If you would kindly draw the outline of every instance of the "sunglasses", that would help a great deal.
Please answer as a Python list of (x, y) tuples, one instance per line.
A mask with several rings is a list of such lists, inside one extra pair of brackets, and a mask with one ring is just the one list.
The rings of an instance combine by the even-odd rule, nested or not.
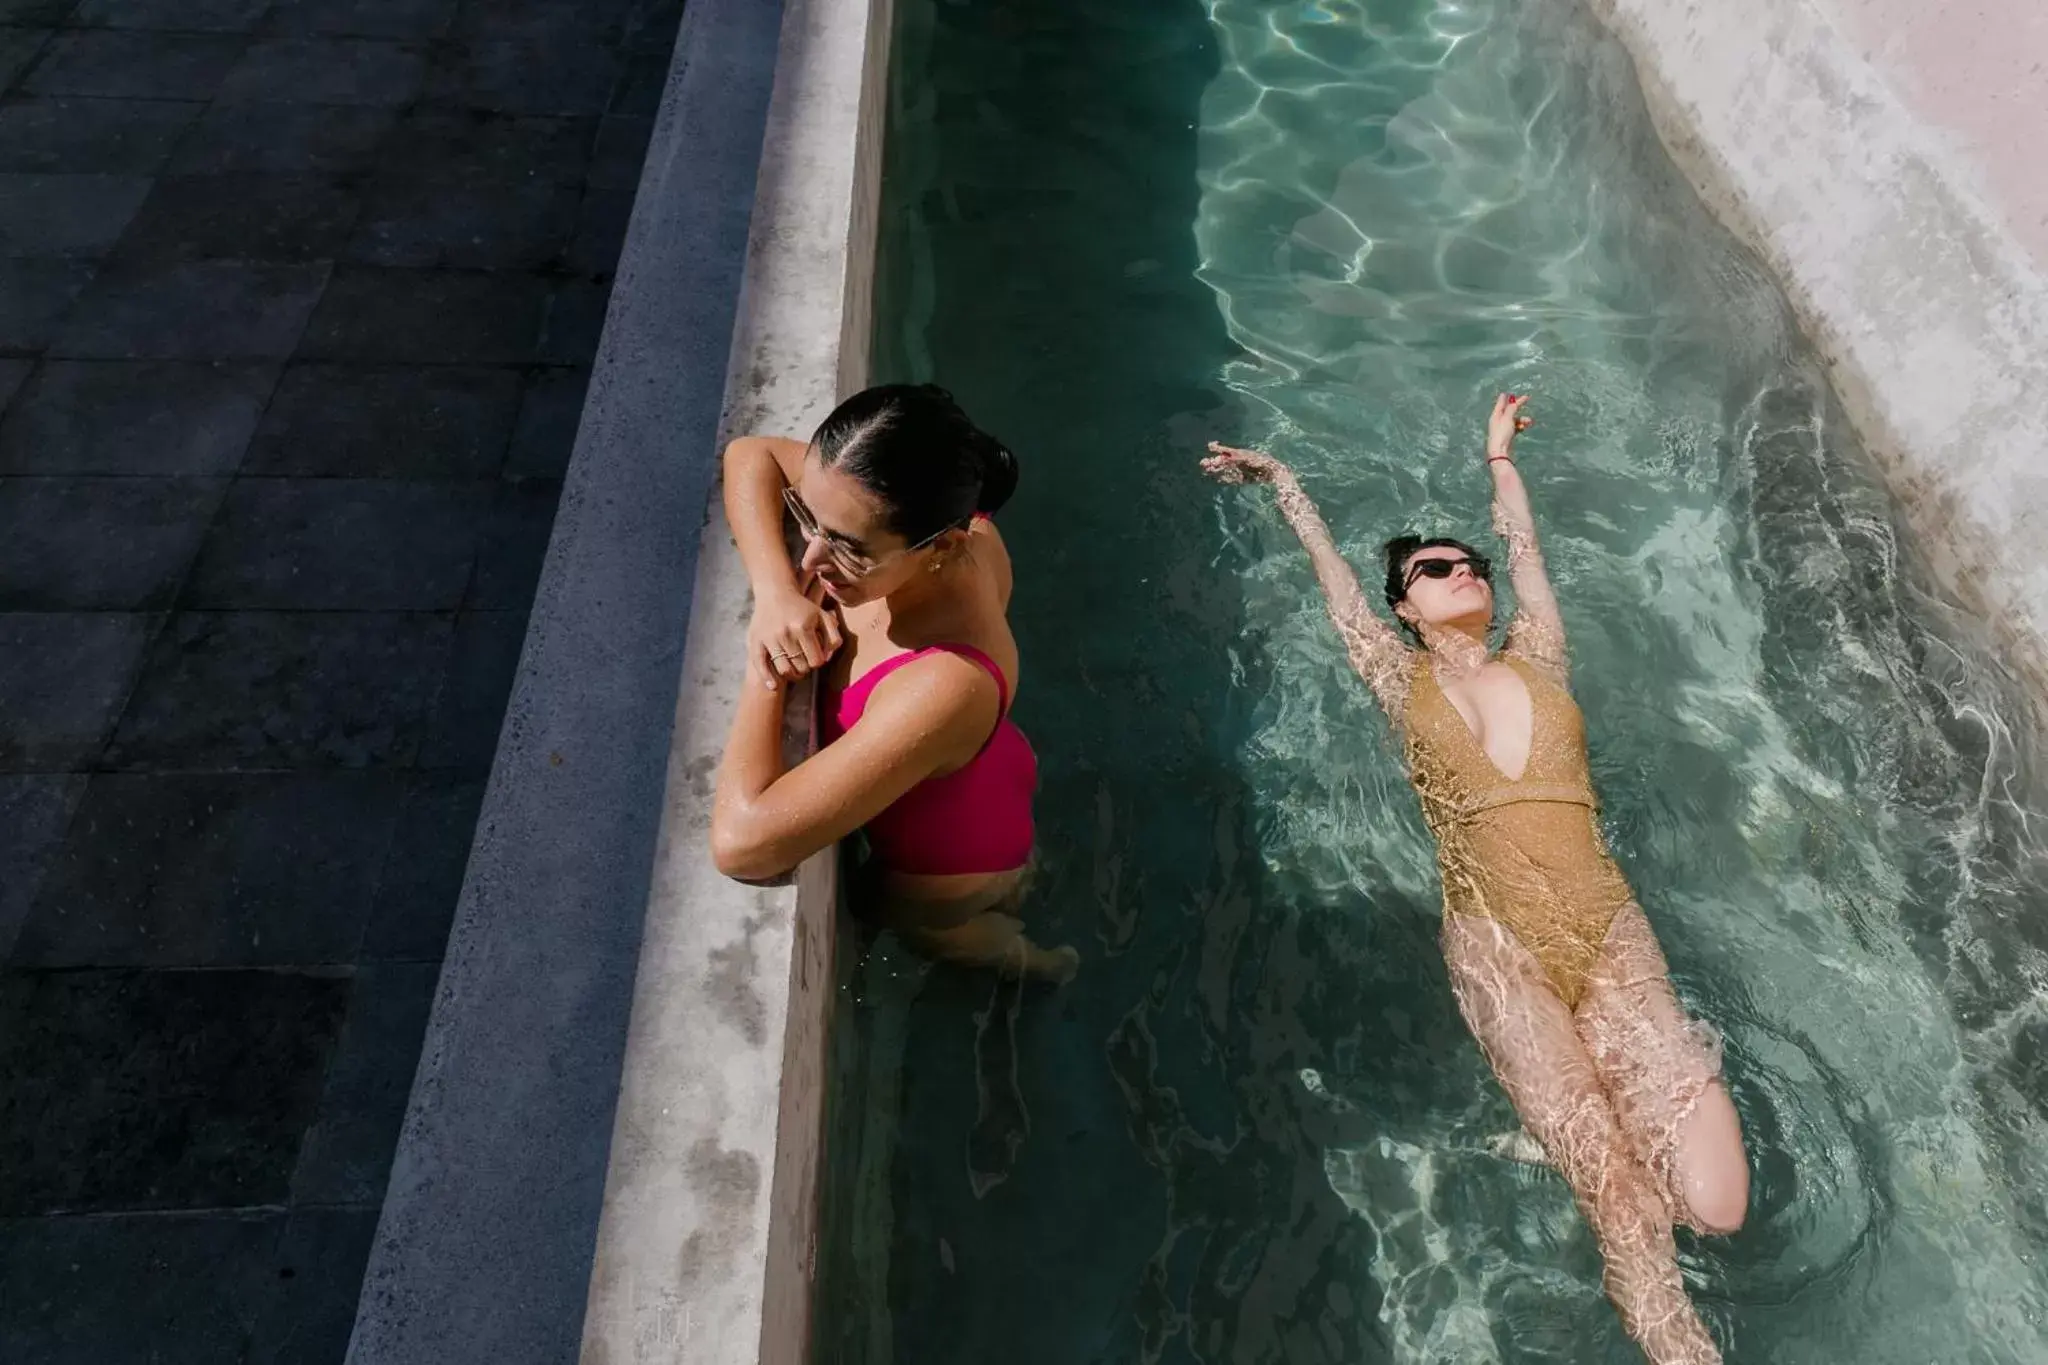
[(1403, 592), (1407, 591), (1419, 577), (1440, 580), (1448, 579), (1457, 567), (1466, 566), (1477, 581), (1491, 582), (1491, 562), (1482, 556), (1453, 558), (1433, 558), (1413, 561), (1404, 577)]
[(872, 574), (891, 561), (929, 546), (953, 527), (944, 527), (917, 543), (888, 553), (878, 559), (846, 546), (820, 524), (812, 512), (793, 488), (784, 487), (783, 500), (802, 537), (807, 541), (823, 542), (832, 563), (850, 578), (860, 578)]

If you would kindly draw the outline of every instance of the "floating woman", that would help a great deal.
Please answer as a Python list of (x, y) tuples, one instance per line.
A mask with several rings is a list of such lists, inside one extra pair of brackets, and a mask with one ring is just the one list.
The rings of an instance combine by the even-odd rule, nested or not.
[(1525, 1125), (1572, 1190), (1603, 1251), (1606, 1288), (1631, 1336), (1655, 1365), (1715, 1365), (1722, 1357), (1682, 1287), (1673, 1233), (1675, 1221), (1707, 1233), (1732, 1233), (1744, 1222), (1749, 1175), (1738, 1116), (1720, 1076), (1718, 1041), (1710, 1028), (1688, 1018), (1673, 992), (1656, 936), (1599, 833), (1581, 715), (1570, 693), (1564, 626), (1541, 558), (1525, 487), (1512, 455), (1527, 396), (1501, 394), (1490, 418), (1486, 457), (1518, 609), (1497, 656), (1487, 646), (1495, 612), (1489, 560), (1462, 541), (1402, 536), (1386, 544), (1386, 601), (1412, 643), (1372, 612), (1358, 579), (1290, 467), (1264, 454), (1214, 444), (1203, 468), (1222, 482), (1271, 484), (1281, 510), (1307, 550), (1351, 662), (1399, 731), (1428, 826), (1437, 839), (1444, 894), (1443, 950), (1460, 1010)]

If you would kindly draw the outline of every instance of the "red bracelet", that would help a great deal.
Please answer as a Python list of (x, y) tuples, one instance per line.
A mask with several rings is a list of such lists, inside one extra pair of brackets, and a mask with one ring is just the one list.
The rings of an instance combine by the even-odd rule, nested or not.
[(1507, 455), (1488, 456), (1487, 463), (1506, 462), (1513, 464), (1512, 457)]

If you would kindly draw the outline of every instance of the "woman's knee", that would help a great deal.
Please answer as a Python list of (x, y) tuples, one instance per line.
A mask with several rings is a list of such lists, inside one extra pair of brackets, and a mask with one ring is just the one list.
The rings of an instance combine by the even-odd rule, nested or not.
[(983, 912), (959, 924), (944, 927), (900, 926), (898, 932), (915, 951), (936, 961), (968, 966), (1000, 966), (1007, 956), (1023, 951), (1024, 929), (1022, 922), (1014, 917), (996, 912)]
[(1708, 1180), (1704, 1181), (1688, 1181), (1687, 1198), (1691, 1222), (1699, 1231), (1712, 1235), (1731, 1235), (1739, 1231), (1746, 1220), (1747, 1204), (1746, 1181), (1739, 1189), (1735, 1182)]
[(1723, 1236), (1738, 1231), (1745, 1222), (1749, 1197), (1749, 1171), (1738, 1118), (1726, 1089), (1716, 1082), (1702, 1097), (1679, 1134), (1679, 1161), (1683, 1194), (1692, 1223), (1704, 1232)]
[(911, 929), (903, 935), (914, 950), (931, 959), (956, 966), (994, 968), (1006, 976), (1038, 979), (1063, 984), (1073, 978), (1081, 962), (1078, 952), (1068, 945), (1046, 950), (1030, 940), (1020, 919), (997, 912), (986, 912), (963, 924), (943, 929)]

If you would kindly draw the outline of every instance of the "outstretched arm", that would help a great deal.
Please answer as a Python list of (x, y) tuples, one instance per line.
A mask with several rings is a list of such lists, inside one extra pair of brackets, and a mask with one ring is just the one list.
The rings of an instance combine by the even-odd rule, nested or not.
[(1204, 470), (1226, 484), (1269, 483), (1275, 488), (1278, 506), (1307, 551), (1323, 591), (1330, 616), (1345, 644), (1350, 663), (1392, 718), (1398, 722), (1404, 714), (1412, 654), (1395, 631), (1371, 610), (1354, 570), (1338, 549), (1325, 521), (1289, 466), (1267, 455), (1211, 443), (1211, 456), (1203, 461)]
[(1518, 432), (1530, 424), (1523, 411), (1528, 395), (1501, 394), (1488, 421), (1487, 462), (1494, 488), (1493, 518), (1495, 529), (1507, 546), (1510, 577), (1517, 599), (1517, 612), (1508, 634), (1507, 649), (1547, 671), (1560, 685), (1567, 681), (1569, 668), (1564, 629), (1558, 605), (1543, 562), (1525, 485), (1513, 458), (1513, 442)]

